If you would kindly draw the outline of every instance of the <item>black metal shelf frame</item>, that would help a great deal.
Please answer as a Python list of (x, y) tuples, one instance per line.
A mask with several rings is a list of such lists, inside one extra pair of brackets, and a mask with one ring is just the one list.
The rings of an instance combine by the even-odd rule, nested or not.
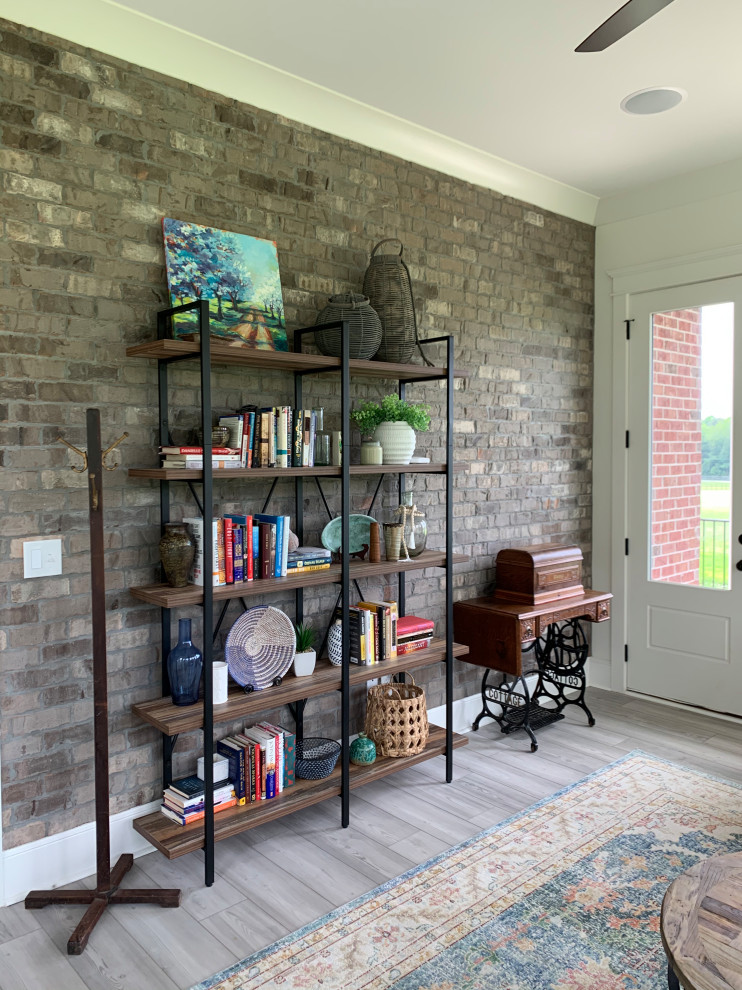
[[(294, 351), (301, 353), (304, 338), (320, 329), (339, 329), (341, 342), (340, 366), (342, 451), (340, 480), (341, 546), (341, 568), (340, 595), (342, 626), (341, 711), (341, 825), (347, 828), (350, 818), (350, 671), (349, 667), (350, 639), (349, 617), (350, 591), (349, 518), (350, 514), (350, 362), (348, 322), (338, 321), (294, 331)], [(399, 380), (399, 396), (404, 400), (408, 384), (442, 380), (446, 382), (446, 530), (445, 599), (446, 629), (445, 667), (446, 721), (446, 782), (452, 781), (453, 769), (453, 398), (454, 369), (453, 337), (443, 336), (420, 341), (421, 345), (444, 343), (446, 347), (446, 374)], [(199, 352), (203, 465), (201, 499), (190, 481), (188, 486), (205, 521), (213, 512), (213, 480), (211, 426), (211, 349), (208, 300), (201, 300), (157, 313), (157, 339), (167, 339), (171, 318), (180, 313), (197, 310), (201, 348)], [(213, 646), (230, 601), (224, 603), (215, 627), (213, 585), (205, 579), (203, 593), (204, 712), (203, 723), (204, 753), (210, 753), (213, 747), (212, 664)], [(215, 872), (213, 790), (213, 763), (205, 758), (204, 885), (212, 886)], [(170, 443), (168, 388), (169, 364), (192, 358), (188, 355), (158, 359), (159, 433), (161, 446)], [(171, 609), (161, 608), (162, 675), (162, 695), (170, 694), (166, 663), (172, 644)], [(301, 546), (304, 540), (304, 477), (295, 476), (296, 535)], [(163, 735), (163, 782), (166, 787), (172, 782), (172, 756), (178, 736)], [(294, 408), (303, 408), (303, 376), (339, 370), (335, 367), (294, 371)], [(160, 515), (162, 528), (170, 519), (170, 481), (160, 480)], [(206, 561), (213, 559), (212, 526), (203, 525), (203, 554)], [(303, 735), (304, 700), (290, 706), (299, 738)], [(398, 614), (405, 615), (405, 572), (398, 572)], [(304, 601), (302, 588), (295, 589), (295, 622), (303, 621)], [(397, 475), (400, 495), (404, 492), (405, 474)], [(266, 508), (276, 485), (276, 478), (266, 499)], [(383, 480), (383, 475), (376, 487), (375, 500)], [(320, 485), (320, 494), (329, 512), (327, 502)], [(246, 610), (245, 599), (239, 599)]]

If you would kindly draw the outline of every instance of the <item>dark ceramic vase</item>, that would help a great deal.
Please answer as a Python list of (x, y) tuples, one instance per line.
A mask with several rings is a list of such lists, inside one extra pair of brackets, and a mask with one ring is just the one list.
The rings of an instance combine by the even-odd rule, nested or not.
[(188, 583), (188, 578), (195, 552), (195, 542), (184, 523), (166, 523), (165, 531), (159, 543), (159, 548), (162, 564), (168, 582), (173, 588), (185, 587)]
[(355, 740), (350, 744), (350, 761), (356, 765), (365, 766), (370, 765), (374, 763), (377, 755), (374, 741), (367, 737), (365, 733), (361, 732)]
[(179, 638), (178, 643), (170, 652), (167, 659), (167, 668), (172, 700), (175, 705), (183, 706), (195, 704), (199, 698), (199, 690), (203, 667), (203, 661), (201, 652), (193, 643), (191, 639), (191, 619), (180, 618), (179, 623)]

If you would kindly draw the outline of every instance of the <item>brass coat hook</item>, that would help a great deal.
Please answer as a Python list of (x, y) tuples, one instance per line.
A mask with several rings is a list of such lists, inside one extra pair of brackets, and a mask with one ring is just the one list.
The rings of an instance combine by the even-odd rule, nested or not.
[[(88, 467), (88, 462), (87, 453), (70, 443), (60, 435), (57, 439), (57, 442), (61, 442), (81, 457), (83, 461), (82, 467), (71, 466), (71, 470), (77, 473), (84, 473)], [(105, 463), (106, 457), (110, 454), (129, 436), (128, 432), (124, 432), (121, 436), (110, 445), (106, 450), (102, 452), (101, 458), (105, 470), (112, 471), (119, 467), (118, 463), (109, 466)]]
[(108, 466), (105, 462), (108, 455), (129, 436), (128, 432), (124, 432), (121, 436), (110, 445), (102, 454), (102, 461), (104, 469), (109, 471), (113, 471), (119, 466), (118, 463)]
[(86, 452), (76, 447), (70, 443), (60, 435), (58, 437), (56, 442), (61, 442), (81, 457), (83, 461), (83, 466), (79, 468), (71, 465), (71, 470), (77, 473), (84, 473), (87, 469), (88, 464)]

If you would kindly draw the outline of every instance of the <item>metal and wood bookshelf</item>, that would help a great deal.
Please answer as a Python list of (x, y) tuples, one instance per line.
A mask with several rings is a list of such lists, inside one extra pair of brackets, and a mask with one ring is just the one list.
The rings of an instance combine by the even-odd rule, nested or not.
[[(453, 553), (453, 476), (462, 467), (453, 462), (453, 340), (449, 335), (420, 342), (446, 345), (446, 366), (437, 367), (350, 359), (347, 323), (324, 324), (341, 331), (341, 356), (337, 358), (303, 352), (303, 341), (319, 328), (295, 330), (293, 352), (238, 348), (210, 338), (208, 301), (203, 300), (158, 313), (158, 339), (128, 348), (126, 355), (158, 361), (160, 445), (170, 443), (168, 376), (171, 364), (190, 359), (199, 363), (204, 470), (130, 468), (129, 477), (159, 480), (161, 525), (170, 521), (170, 483), (187, 483), (202, 516), (213, 517), (213, 479), (274, 479), (261, 511), (265, 512), (278, 480), (293, 479), (296, 514), (292, 524), (301, 545), (304, 541), (304, 481), (313, 479), (329, 515), (329, 507), (321, 483), (332, 478), (340, 480), (341, 562), (321, 572), (214, 587), (208, 584), (177, 589), (162, 583), (129, 589), (135, 598), (161, 608), (162, 666), (162, 697), (134, 706), (133, 713), (162, 732), (164, 785), (172, 782), (172, 757), (179, 733), (202, 729), (205, 753), (213, 751), (214, 726), (288, 705), (295, 720), (297, 739), (303, 736), (303, 713), (307, 699), (339, 690), (341, 754), (339, 764), (328, 778), (317, 781), (297, 780), (294, 786), (268, 801), (255, 802), (213, 814), (213, 765), (205, 759), (205, 818), (182, 827), (158, 811), (136, 820), (133, 827), (170, 859), (203, 848), (206, 886), (214, 882), (215, 842), (331, 797), (341, 796), (341, 826), (349, 826), (351, 789), (442, 754), (446, 759), (445, 781), (453, 779), (453, 750), (467, 741), (452, 730), (453, 660), (469, 649), (453, 642), (453, 564), (467, 559)], [(211, 469), (211, 372), (213, 364), (293, 373), (295, 408), (303, 408), (303, 380), (306, 375), (333, 374), (340, 377), (340, 412), (343, 458), (340, 467)], [(295, 622), (303, 621), (304, 591), (324, 585), (339, 585), (343, 663), (338, 668), (321, 659), (311, 677), (296, 678), (289, 674), (280, 684), (252, 694), (232, 687), (227, 703), (215, 709), (212, 703), (212, 648), (232, 598), (248, 608), (245, 599), (293, 589), (295, 597)], [(408, 384), (445, 381), (446, 385), (445, 420), (445, 458), (438, 463), (399, 465), (349, 465), (351, 376), (395, 380), (403, 400)], [(441, 662), (445, 664), (445, 728), (432, 726), (425, 751), (409, 757), (379, 759), (368, 768), (349, 764), (350, 689), (370, 679)], [(375, 500), (388, 473), (396, 473), (401, 495), (407, 474), (445, 474), (445, 548), (426, 551), (413, 560), (375, 563), (349, 559), (350, 478), (377, 477)], [(351, 587), (362, 580), (397, 573), (399, 615), (405, 615), (405, 573), (434, 566), (445, 571), (445, 636), (432, 642), (428, 648), (372, 667), (350, 665), (349, 614)], [(171, 703), (165, 661), (173, 643), (171, 609), (198, 606), (203, 613), (204, 698), (195, 705), (180, 708)], [(170, 339), (169, 329), (173, 316), (191, 310), (198, 312), (199, 340)], [(203, 526), (203, 554), (206, 562), (213, 560), (212, 527)]]

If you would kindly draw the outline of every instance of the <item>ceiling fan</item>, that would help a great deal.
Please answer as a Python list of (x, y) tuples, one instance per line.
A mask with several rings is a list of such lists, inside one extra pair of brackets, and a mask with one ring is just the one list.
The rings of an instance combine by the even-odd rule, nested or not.
[(674, 0), (629, 0), (625, 4), (588, 36), (574, 51), (579, 52), (591, 52), (602, 51), (639, 26)]

